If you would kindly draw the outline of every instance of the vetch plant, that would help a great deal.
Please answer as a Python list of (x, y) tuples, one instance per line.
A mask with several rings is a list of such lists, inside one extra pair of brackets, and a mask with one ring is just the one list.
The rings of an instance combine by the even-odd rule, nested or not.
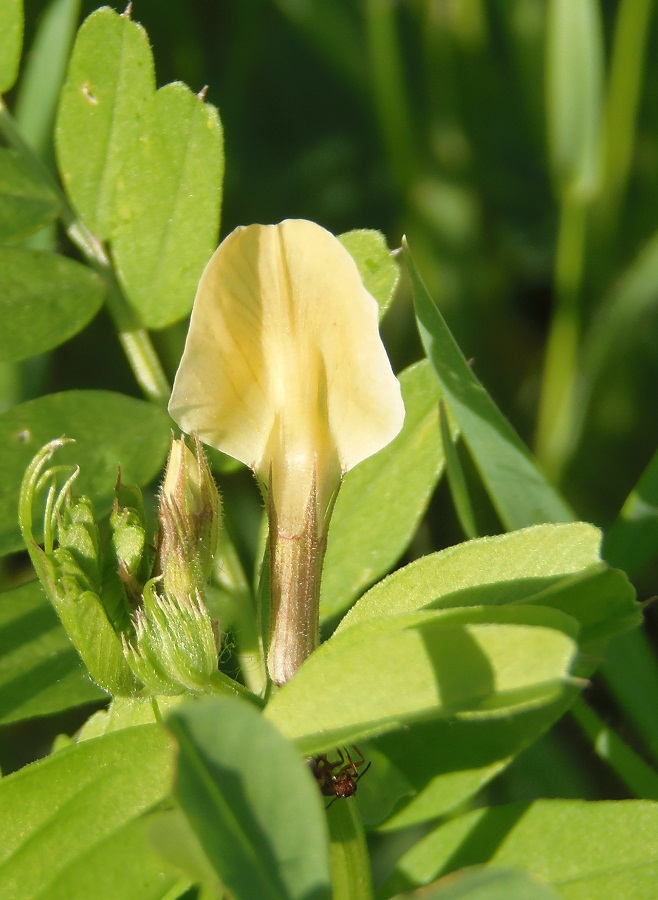
[(242, 227), (227, 237), (207, 264), (198, 288), (186, 344), (169, 405), (171, 416), (187, 433), (196, 433), (208, 444), (248, 465), (255, 473), (265, 495), (269, 522), (271, 621), (267, 657), (268, 670), (275, 684), (284, 684), (318, 645), (320, 581), (331, 514), (344, 473), (389, 443), (402, 428), (404, 409), (399, 387), (378, 334), (378, 305), (364, 286), (353, 258), (334, 236), (312, 222), (289, 219), (279, 225)]
[[(492, 118), (480, 97), (497, 98), (495, 78), (455, 103), (434, 107), (449, 69), (456, 87), (485, 60), (502, 69), (489, 44), (487, 4), (438, 19), (390, 4), (356, 4), (351, 18), (320, 3), (312, 20), (295, 19), (296, 38), (323, 47), (359, 110), (358, 125), (347, 116), (329, 143), (308, 124), (310, 143), (288, 169), (266, 140), (260, 185), (252, 127), (240, 128), (235, 115), (255, 116), (244, 71), (257, 72), (293, 6), (249, 10), (249, 21), (268, 26), (268, 44), (246, 41), (245, 18), (231, 54), (212, 51), (230, 85), (224, 114), (233, 145), (231, 221), (277, 221), (291, 211), (310, 217), (235, 228), (221, 241), (223, 126), (205, 91), (175, 83), (158, 87), (150, 37), (130, 16), (103, 6), (77, 27), (77, 4), (49, 3), (30, 55), (22, 54), (22, 2), (0, 2), (0, 473), (0, 791), (0, 897), (22, 899), (52, 897), (319, 900), (415, 896), (419, 887), (437, 897), (652, 897), (658, 876), (657, 669), (641, 628), (643, 612), (628, 577), (655, 556), (656, 465), (651, 463), (608, 530), (600, 530), (585, 486), (605, 458), (605, 493), (624, 468), (606, 464), (611, 446), (575, 400), (595, 404), (595, 382), (630, 308), (650, 305), (655, 279), (652, 244), (619, 282), (590, 343), (581, 293), (611, 276), (614, 254), (598, 252), (614, 224), (600, 212), (610, 185), (619, 208), (628, 173), (609, 169), (632, 145), (630, 83), (625, 46), (643, 5), (621, 3), (614, 29), (601, 29), (599, 6), (551, 0), (545, 31), (513, 4), (501, 6), (490, 34), (504, 34), (527, 92), (511, 106), (509, 81)], [(543, 94), (541, 59), (548, 59), (549, 139), (560, 150), (556, 295), (540, 403), (538, 451), (556, 474), (591, 447), (581, 478), (552, 485), (492, 395), (518, 420), (517, 396), (534, 399), (520, 373), (532, 369), (527, 328), (515, 333), (509, 296), (518, 264), (527, 276), (554, 253), (550, 243), (521, 258), (546, 225), (506, 209), (505, 221), (480, 241), (476, 201), (496, 221), (499, 186), (525, 176), (496, 157), (490, 124), (505, 109), (524, 110)], [(382, 127), (369, 177), (342, 171), (335, 148), (377, 119)], [(394, 254), (379, 231), (333, 232), (314, 222), (375, 221), (389, 205), (397, 211), (386, 227), (403, 249)], [(404, 47), (417, 39), (427, 90), (405, 105)], [(606, 126), (600, 129), (602, 34), (616, 34)], [(602, 156), (604, 130), (617, 142), (582, 197), (563, 180)], [(283, 85), (273, 64), (267, 101), (276, 110)], [(193, 34), (194, 4), (177, 4), (176, 18)], [(630, 415), (620, 383), (609, 415)], [(530, 192), (534, 218), (551, 202)], [(41, 155), (38, 133), (51, 139), (55, 153)], [(482, 146), (468, 127), (486, 121)], [(171, 24), (162, 0), (157, 27)], [(446, 320), (470, 351), (468, 363)], [(510, 141), (530, 128), (505, 128)], [(558, 384), (570, 385), (562, 410)]]

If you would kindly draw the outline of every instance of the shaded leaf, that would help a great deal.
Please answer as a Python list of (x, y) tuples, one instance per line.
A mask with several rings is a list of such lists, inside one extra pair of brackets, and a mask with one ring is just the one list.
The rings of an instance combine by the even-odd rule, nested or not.
[(56, 197), (48, 185), (36, 176), (33, 170), (16, 151), (0, 147), (0, 241), (8, 241), (20, 239), (36, 231), (51, 221), (58, 215), (59, 205)]
[(606, 535), (604, 545), (604, 556), (611, 564), (622, 568), (631, 575), (637, 574), (658, 554), (658, 452), (656, 452), (627, 498), (617, 518)]
[(53, 127), (60, 95), (73, 42), (78, 26), (81, 0), (50, 0), (37, 21), (37, 29), (23, 68), (17, 90), (14, 115), (23, 137), (41, 158), (50, 159), (52, 154)]
[[(371, 743), (374, 748), (384, 754), (407, 784), (406, 797), (401, 793), (397, 807), (382, 824), (379, 817), (374, 821), (382, 830), (391, 831), (434, 820), (453, 811), (472, 797), (513, 761), (518, 754), (550, 728), (566, 711), (577, 695), (575, 688), (555, 701), (536, 709), (520, 710), (509, 716), (485, 720), (448, 719), (417, 723), (409, 728), (380, 736)], [(359, 802), (367, 798), (367, 791), (378, 789), (376, 768), (360, 788)], [(379, 811), (369, 803), (376, 816)], [(379, 790), (387, 790), (383, 784)]]
[(174, 711), (167, 720), (179, 746), (176, 796), (201, 844), (223, 883), (237, 898), (321, 898), (330, 896), (328, 846), (320, 794), (308, 768), (276, 730), (248, 705), (229, 698), (202, 701)]
[(164, 461), (170, 441), (170, 422), (165, 412), (152, 404), (116, 393), (104, 391), (68, 391), (39, 398), (17, 406), (0, 415), (0, 554), (12, 552), (23, 546), (17, 519), (18, 495), (22, 477), (30, 461), (46, 442), (62, 435), (76, 439), (76, 443), (63, 447), (58, 454), (58, 462), (82, 468), (75, 488), (93, 499), (97, 515), (102, 515), (110, 509), (119, 465), (124, 483), (144, 485), (156, 476)]
[(0, 316), (4, 325), (0, 334), (0, 360), (6, 362), (28, 358), (51, 349), (63, 343), (85, 327), (101, 306), (105, 290), (104, 283), (97, 274), (87, 267), (57, 254), (19, 247), (0, 247)]
[(10, 591), (0, 594), (0, 724), (56, 713), (60, 711), (106, 699), (106, 694), (93, 684), (39, 584), (32, 582)]

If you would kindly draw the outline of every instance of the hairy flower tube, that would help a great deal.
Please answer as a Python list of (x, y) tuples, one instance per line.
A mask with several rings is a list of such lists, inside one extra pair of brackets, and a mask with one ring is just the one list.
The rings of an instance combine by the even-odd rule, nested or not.
[(353, 258), (333, 234), (306, 220), (287, 220), (278, 225), (240, 227), (230, 234), (215, 252), (202, 275), (195, 300), (187, 340), (169, 404), (170, 414), (184, 431), (198, 434), (201, 440), (248, 465), (256, 475), (266, 498), (269, 520), (271, 600), (268, 669), (271, 677), (278, 685), (288, 680), (318, 644), (320, 579), (330, 516), (344, 473), (389, 443), (403, 426), (404, 409), (399, 386), (378, 333), (378, 311), (375, 299), (366, 291)]

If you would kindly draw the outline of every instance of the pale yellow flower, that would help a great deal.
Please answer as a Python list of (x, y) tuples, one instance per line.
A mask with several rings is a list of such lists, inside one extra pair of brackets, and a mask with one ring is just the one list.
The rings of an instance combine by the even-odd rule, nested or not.
[(399, 384), (393, 373), (378, 332), (377, 302), (365, 289), (353, 258), (335, 237), (319, 226), (304, 220), (288, 220), (274, 226), (255, 225), (236, 229), (218, 248), (203, 273), (195, 301), (188, 336), (169, 405), (170, 414), (185, 432), (196, 432), (202, 441), (247, 464), (255, 473), (268, 499), (272, 574), (271, 627), (268, 667), (273, 680), (282, 684), (317, 645), (319, 581), (330, 514), (344, 473), (391, 441), (402, 427), (404, 411)]

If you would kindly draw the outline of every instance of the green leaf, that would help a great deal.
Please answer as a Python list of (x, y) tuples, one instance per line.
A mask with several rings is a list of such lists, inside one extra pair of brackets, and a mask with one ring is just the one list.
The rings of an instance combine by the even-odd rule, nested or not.
[(61, 177), (68, 194), (87, 225), (98, 238), (109, 237), (116, 211), (115, 198), (126, 159), (133, 153), (142, 131), (145, 109), (155, 90), (154, 65), (147, 35), (142, 27), (107, 7), (103, 7), (90, 15), (80, 28), (73, 49), (66, 82), (63, 86), (56, 128), (56, 150)]
[[(609, 648), (602, 672), (611, 690), (645, 741), (654, 758), (658, 760), (658, 721), (655, 715), (655, 699), (658, 693), (658, 664), (653, 650), (647, 638), (642, 632), (620, 636)], [(618, 516), (605, 538), (603, 552), (609, 562), (622, 568), (632, 576), (640, 572), (655, 556), (658, 549), (658, 451), (652, 458), (635, 486), (626, 499)]]
[(456, 606), (475, 598), (476, 603), (496, 604), (520, 602), (562, 580), (565, 576), (579, 573), (600, 562), (601, 531), (586, 523), (536, 526), (502, 535), (469, 541), (426, 556), (393, 573), (366, 593), (341, 622), (339, 632), (363, 622), (434, 606)]
[(658, 876), (658, 804), (647, 801), (590, 802), (563, 800), (540, 800), (530, 804), (516, 803), (497, 808), (482, 808), (457, 818), (440, 827), (418, 843), (399, 860), (396, 873), (388, 882), (384, 890), (386, 895), (431, 882), (439, 876), (469, 866), (519, 867), (538, 880), (556, 888), (560, 896), (572, 900), (616, 900), (623, 897), (652, 900)]
[(402, 431), (391, 444), (347, 473), (339, 493), (331, 522), (321, 588), (321, 616), (327, 620), (345, 610), (367, 586), (393, 567), (408, 546), (426, 509), (443, 467), (443, 458), (438, 420), (439, 387), (429, 364), (424, 361), (409, 367), (400, 377), (405, 408), (405, 422)]
[(98, 311), (102, 303), (105, 289), (102, 279), (88, 267), (57, 254), (20, 247), (0, 247), (0, 316), (3, 326), (0, 336), (0, 361), (7, 362), (28, 358), (51, 349), (63, 343), (83, 329)]
[(419, 721), (462, 715), (478, 718), (495, 717), (553, 702), (571, 685), (570, 673), (575, 651), (572, 638), (577, 629), (575, 621), (565, 614), (542, 607), (473, 608), (390, 617), (351, 628), (324, 643), (274, 697), (264, 712), (302, 753), (311, 754), (394, 730)]
[(58, 215), (59, 203), (53, 192), (45, 182), (37, 178), (33, 170), (16, 151), (0, 147), (0, 242), (18, 240), (38, 230), (53, 220)]
[(165, 713), (179, 705), (184, 699), (180, 696), (142, 697), (138, 696), (124, 697), (113, 697), (107, 708), (99, 710), (90, 717), (76, 734), (76, 738), (78, 742), (88, 741), (124, 729), (151, 724), (161, 720)]
[(634, 258), (620, 276), (616, 278), (603, 300), (599, 303), (596, 315), (585, 338), (582, 355), (582, 366), (586, 379), (584, 387), (591, 393), (596, 383), (611, 366), (619, 365), (620, 355), (629, 352), (629, 345), (641, 339), (658, 299), (658, 232), (654, 232), (641, 247)]
[(230, 698), (201, 701), (174, 711), (167, 720), (179, 746), (176, 797), (223, 884), (238, 898), (322, 898), (330, 896), (328, 845), (320, 793), (306, 765), (276, 730), (248, 705)]
[(592, 197), (598, 188), (601, 175), (601, 139), (603, 80), (603, 34), (598, 0), (582, 0), (576, 4), (569, 0), (550, 0), (547, 9), (547, 132), (551, 161), (555, 178), (559, 188), (584, 197)]
[(544, 522), (571, 521), (575, 516), (562, 498), (541, 474), (527, 449), (474, 374), (453, 338), (438, 308), (425, 288), (405, 241), (403, 241), (406, 262), (409, 270), (419, 331), (427, 354), (436, 372), (447, 402), (503, 524), (510, 530)]
[(106, 694), (92, 683), (40, 585), (35, 581), (0, 595), (0, 723), (4, 724), (15, 721), (53, 714), (60, 711), (106, 699)]
[(100, 900), (164, 898), (180, 877), (170, 872), (165, 861), (151, 849), (148, 839), (148, 822), (141, 815), (166, 799), (173, 774), (173, 748), (163, 729), (157, 726), (142, 726), (64, 749), (0, 781), (0, 819), (3, 823), (3, 838), (0, 848), (0, 894), (4, 900), (28, 900), (47, 897), (54, 900), (76, 897), (94, 897)]
[(475, 867), (462, 872), (451, 874), (448, 879), (435, 882), (419, 890), (395, 896), (392, 900), (401, 900), (405, 898), (420, 900), (557, 900), (561, 896), (549, 887), (536, 881), (523, 872), (509, 869), (479, 868)]
[(600, 671), (612, 694), (623, 709), (626, 717), (634, 726), (642, 737), (654, 760), (658, 763), (658, 719), (655, 714), (656, 697), (658, 696), (658, 665), (653, 645), (643, 629), (631, 633), (619, 635), (607, 648), (605, 661)]
[(339, 240), (354, 258), (367, 291), (378, 301), (380, 320), (384, 317), (393, 300), (400, 276), (399, 264), (394, 259), (383, 235), (378, 231), (364, 229), (350, 231), (339, 236)]
[(25, 469), (39, 449), (49, 440), (64, 435), (75, 439), (77, 443), (61, 448), (57, 460), (66, 465), (80, 465), (81, 472), (75, 488), (93, 498), (97, 514), (102, 515), (110, 509), (119, 465), (124, 483), (143, 485), (154, 479), (164, 462), (170, 441), (170, 423), (166, 413), (154, 405), (116, 393), (103, 391), (69, 391), (38, 398), (15, 407), (0, 415), (0, 555), (21, 549), (23, 545), (17, 519), (18, 492)]
[(21, 56), (23, 36), (23, 0), (4, 0), (0, 5), (0, 94), (8, 91), (13, 85), (16, 79)]
[(340, 802), (332, 805), (328, 816), (330, 831), (330, 838), (332, 897), (336, 900), (372, 900), (372, 869), (365, 834), (358, 810), (354, 804)]
[(52, 153), (53, 125), (72, 45), (77, 28), (81, 4), (81, 0), (50, 0), (38, 21), (37, 30), (18, 84), (14, 115), (22, 136), (41, 158), (50, 160)]
[(139, 142), (125, 158), (117, 191), (117, 220), (112, 246), (116, 265), (130, 301), (147, 328), (162, 328), (187, 315), (191, 309), (200, 276), (217, 243), (224, 161), (222, 132), (217, 110), (194, 94), (184, 84), (174, 83), (159, 90), (148, 105)]
[[(372, 823), (387, 831), (397, 830), (436, 819), (452, 812), (476, 795), (479, 790), (510, 764), (517, 755), (550, 728), (566, 711), (577, 695), (575, 687), (556, 701), (535, 709), (518, 710), (507, 716), (489, 720), (442, 719), (414, 724), (410, 728), (383, 735), (373, 741), (371, 746), (386, 757), (407, 786), (406, 795), (400, 791), (398, 806), (382, 825), (378, 808), (370, 802), (363, 812), (367, 817), (371, 809), (375, 817)], [(377, 770), (373, 765), (373, 770), (359, 787), (359, 803), (362, 809), (370, 791), (387, 791), (388, 783), (379, 784)]]
[(658, 452), (656, 452), (627, 498), (618, 516), (606, 536), (604, 546), (604, 556), (611, 564), (622, 568), (631, 575), (637, 574), (658, 554)]
[(446, 473), (452, 501), (461, 527), (463, 532), (468, 539), (475, 539), (478, 534), (466, 480), (457, 449), (451, 435), (445, 404), (440, 402), (439, 415), (443, 450), (446, 458)]

